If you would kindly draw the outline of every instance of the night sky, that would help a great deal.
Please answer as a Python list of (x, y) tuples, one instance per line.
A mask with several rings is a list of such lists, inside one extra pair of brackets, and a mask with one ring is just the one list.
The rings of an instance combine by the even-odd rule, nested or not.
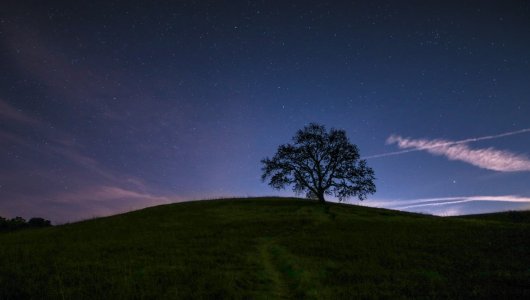
[(274, 154), (279, 144), (288, 143), (297, 130), (313, 121), (344, 130), (376, 173), (378, 192), (361, 204), (446, 215), (530, 208), (530, 1), (328, 1), (120, 1), (2, 1), (0, 8), (0, 216), (44, 217), (58, 223), (102, 216), (163, 203), (234, 196), (294, 195), (291, 190), (275, 191), (260, 180), (260, 159)]

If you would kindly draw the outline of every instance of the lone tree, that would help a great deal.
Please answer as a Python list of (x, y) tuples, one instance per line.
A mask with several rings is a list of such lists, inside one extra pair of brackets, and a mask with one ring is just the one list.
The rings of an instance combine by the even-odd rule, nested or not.
[(293, 191), (298, 194), (305, 193), (310, 198), (315, 198), (324, 203), (326, 195), (335, 195), (341, 202), (351, 197), (356, 197), (360, 200), (366, 199), (367, 195), (376, 192), (374, 172), (372, 168), (368, 167), (365, 160), (361, 160), (357, 146), (350, 143), (344, 130), (338, 130), (333, 128), (328, 132), (323, 125), (312, 123), (297, 132), (293, 139), (293, 144), (280, 145), (276, 153), (272, 159), (266, 158), (262, 160), (262, 181), (269, 179), (269, 185), (276, 189), (282, 189), (289, 185), (293, 185)]

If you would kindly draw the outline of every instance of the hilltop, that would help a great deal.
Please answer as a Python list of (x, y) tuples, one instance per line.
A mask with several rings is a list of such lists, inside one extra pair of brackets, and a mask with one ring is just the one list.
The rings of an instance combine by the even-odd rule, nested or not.
[(503, 298), (530, 295), (530, 226), (528, 220), (519, 222), (489, 217), (445, 218), (351, 205), (331, 204), (326, 208), (314, 201), (292, 198), (252, 198), (189, 202), (158, 206), (114, 216), (58, 226), (0, 234), (0, 299), (37, 298), (108, 299), (143, 298), (326, 298), (450, 298)]

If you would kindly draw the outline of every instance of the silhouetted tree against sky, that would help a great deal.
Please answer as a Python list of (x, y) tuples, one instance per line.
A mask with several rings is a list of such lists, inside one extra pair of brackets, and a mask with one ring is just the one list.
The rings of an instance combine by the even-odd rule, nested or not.
[(52, 226), (50, 221), (39, 217), (35, 218), (31, 218), (28, 222), (23, 218), (18, 216), (11, 219), (7, 219), (0, 216), (0, 232), (5, 231), (10, 231), (27, 228), (32, 228), (47, 227)]
[(50, 221), (39, 217), (34, 217), (36, 218), (32, 218), (28, 221), (28, 225), (32, 227), (46, 227), (51, 226), (51, 222)]
[(307, 196), (316, 197), (320, 202), (325, 202), (325, 195), (332, 195), (343, 201), (350, 197), (356, 197), (360, 200), (364, 200), (368, 195), (376, 192), (374, 172), (360, 157), (358, 147), (350, 143), (345, 131), (332, 128), (329, 133), (323, 125), (312, 123), (297, 132), (293, 139), (293, 144), (280, 145), (276, 153), (272, 159), (266, 158), (262, 160), (263, 181), (269, 179), (269, 185), (277, 190), (293, 184), (293, 191), (299, 194), (305, 192)]

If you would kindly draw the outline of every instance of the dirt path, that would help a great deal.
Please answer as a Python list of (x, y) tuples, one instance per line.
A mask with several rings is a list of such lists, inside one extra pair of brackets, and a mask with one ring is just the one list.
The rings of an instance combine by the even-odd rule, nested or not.
[(276, 299), (289, 299), (291, 294), (286, 280), (285, 280), (284, 276), (280, 271), (274, 261), (272, 250), (273, 244), (272, 240), (267, 240), (262, 242), (259, 247), (259, 252), (263, 266), (265, 275), (267, 279), (271, 281), (271, 296)]

